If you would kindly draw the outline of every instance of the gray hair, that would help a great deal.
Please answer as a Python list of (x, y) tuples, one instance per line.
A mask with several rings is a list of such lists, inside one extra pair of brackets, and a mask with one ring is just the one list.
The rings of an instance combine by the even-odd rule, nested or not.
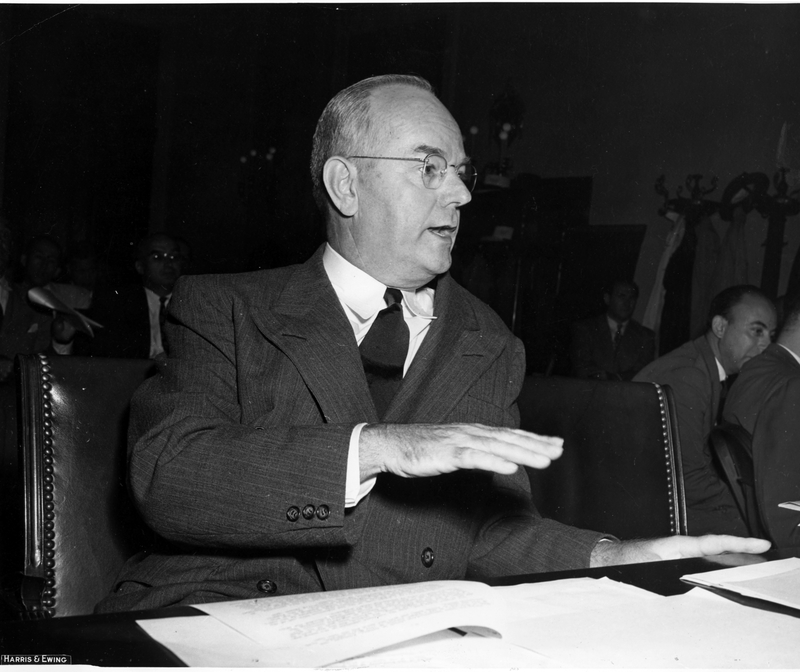
[(335, 95), (327, 105), (318, 121), (314, 135), (310, 166), (314, 199), (321, 211), (325, 214), (329, 203), (328, 196), (322, 180), (322, 171), (327, 159), (334, 155), (348, 156), (358, 153), (371, 153), (371, 147), (377, 146), (378, 130), (373, 127), (370, 111), (370, 94), (377, 88), (397, 84), (410, 86), (433, 93), (433, 88), (427, 80), (413, 75), (388, 74), (367, 78), (344, 89)]

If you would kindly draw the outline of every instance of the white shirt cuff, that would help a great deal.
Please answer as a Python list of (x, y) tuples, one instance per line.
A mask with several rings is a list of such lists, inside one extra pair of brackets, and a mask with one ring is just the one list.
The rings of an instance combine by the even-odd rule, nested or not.
[(354, 427), (350, 439), (347, 466), (345, 496), (345, 508), (355, 507), (372, 489), (376, 481), (376, 477), (372, 477), (363, 483), (360, 482), (360, 472), (359, 445), (361, 430), (368, 423), (360, 423)]

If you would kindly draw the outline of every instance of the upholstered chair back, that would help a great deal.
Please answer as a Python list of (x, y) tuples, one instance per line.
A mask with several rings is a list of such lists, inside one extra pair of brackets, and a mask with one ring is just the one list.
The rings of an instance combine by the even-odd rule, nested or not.
[(542, 434), (564, 437), (564, 454), (546, 470), (528, 470), (535, 503), (543, 515), (580, 527), (606, 532), (627, 539), (686, 533), (686, 511), (677, 427), (671, 389), (650, 383), (588, 380), (562, 377), (528, 376), (519, 400), (522, 428)]
[(24, 548), (22, 552), (22, 582), (20, 590), (23, 616), (33, 618), (91, 613), (96, 603), (108, 593), (123, 562), (147, 544), (149, 534), (140, 522), (126, 492), (126, 437), (131, 396), (140, 383), (155, 371), (154, 361), (34, 355), (18, 357), (16, 371), (18, 388), (20, 455), (24, 481)]

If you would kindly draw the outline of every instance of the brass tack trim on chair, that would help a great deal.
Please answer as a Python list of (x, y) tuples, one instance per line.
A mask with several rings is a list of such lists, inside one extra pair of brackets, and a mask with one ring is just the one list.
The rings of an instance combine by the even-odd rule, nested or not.
[[(683, 471), (675, 461), (680, 459), (678, 437), (674, 435), (668, 412), (667, 394), (664, 388), (657, 383), (653, 383), (658, 393), (666, 467), (667, 471), (668, 497), (670, 512), (670, 530), (672, 534), (686, 533), (680, 521), (686, 521), (686, 514), (682, 509), (685, 505), (684, 499), (681, 493), (683, 489), (682, 477), (676, 476)], [(679, 493), (676, 501), (675, 492)], [(674, 450), (669, 450), (672, 445)]]
[(33, 618), (49, 618), (55, 616), (56, 596), (55, 558), (57, 541), (54, 529), (55, 508), (53, 500), (54, 478), (55, 478), (53, 441), (54, 427), (51, 364), (46, 355), (40, 354), (38, 358), (40, 373), (38, 377), (41, 383), (42, 397), (39, 409), (42, 426), (40, 468), (35, 470), (34, 478), (41, 479), (43, 495), (42, 515), (42, 528), (38, 551), (41, 555), (41, 564), (44, 569), (44, 586), (41, 599), (42, 609), (34, 609)]
[(655, 384), (658, 393), (662, 430), (662, 435), (664, 438), (664, 444), (665, 460), (667, 475), (667, 482), (670, 486), (668, 490), (668, 498), (670, 509), (670, 530), (671, 534), (676, 534), (675, 515), (675, 500), (672, 492), (673, 480), (673, 468), (669, 447), (669, 436), (670, 430), (667, 418), (667, 413), (665, 397), (663, 390), (660, 385)]

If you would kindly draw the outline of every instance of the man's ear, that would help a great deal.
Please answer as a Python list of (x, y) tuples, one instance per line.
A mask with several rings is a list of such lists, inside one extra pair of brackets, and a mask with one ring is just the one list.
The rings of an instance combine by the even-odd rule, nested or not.
[(713, 334), (718, 338), (722, 338), (725, 332), (728, 325), (728, 320), (721, 315), (717, 315), (712, 318), (711, 326)]
[(606, 293), (603, 294), (603, 298), (604, 302), (607, 307), (610, 305), (610, 294), (606, 292)]
[(342, 157), (335, 156), (329, 158), (324, 165), (322, 173), (323, 183), (333, 204), (340, 213), (347, 217), (353, 216), (358, 211), (358, 196), (356, 186), (357, 171), (355, 165)]
[(143, 276), (144, 274), (144, 267), (142, 263), (142, 262), (137, 260), (135, 263), (135, 268), (138, 274)]

